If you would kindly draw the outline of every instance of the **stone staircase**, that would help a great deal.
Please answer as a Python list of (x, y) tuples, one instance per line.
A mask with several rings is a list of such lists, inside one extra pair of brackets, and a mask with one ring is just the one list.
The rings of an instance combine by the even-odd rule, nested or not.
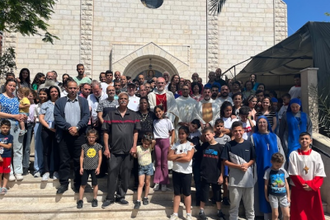
[[(106, 187), (106, 178), (102, 178), (98, 179), (99, 186), (98, 201), (98, 207), (91, 207), (91, 202), (93, 198), (92, 189), (89, 184), (86, 188), (84, 199), (84, 206), (81, 210), (76, 208), (76, 203), (78, 199), (78, 194), (74, 193), (71, 188), (62, 195), (56, 195), (56, 188), (59, 187), (59, 181), (50, 179), (48, 182), (41, 182), (41, 178), (35, 178), (31, 175), (26, 175), (23, 181), (9, 182), (8, 185), (9, 189), (6, 195), (0, 195), (0, 206), (3, 207), (0, 211), (0, 219), (20, 220), (25, 219), (37, 220), (74, 219), (117, 219), (124, 220), (128, 219), (145, 220), (151, 219), (156, 220), (162, 220), (167, 219), (171, 215), (173, 211), (172, 207), (173, 191), (169, 191), (163, 192), (150, 189), (149, 198), (150, 204), (145, 206), (143, 204), (139, 210), (134, 210), (133, 208), (136, 197), (136, 193), (131, 190), (128, 191), (126, 198), (129, 202), (129, 205), (114, 204), (104, 209), (101, 208), (102, 201), (105, 199), (106, 195), (105, 191)], [(211, 219), (215, 219), (216, 208), (211, 204), (204, 210)], [(179, 213), (180, 219), (186, 219), (182, 216), (186, 216), (184, 205), (181, 202)], [(194, 206), (192, 215), (196, 217), (199, 211), (199, 207)], [(223, 212), (228, 215), (228, 207), (224, 206)]]

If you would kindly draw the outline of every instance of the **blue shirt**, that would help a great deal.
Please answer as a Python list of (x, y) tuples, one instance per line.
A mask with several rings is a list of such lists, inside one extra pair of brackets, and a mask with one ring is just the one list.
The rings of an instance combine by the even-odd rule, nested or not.
[[(9, 144), (9, 143), (13, 144), (13, 136), (9, 134), (5, 135), (4, 136), (1, 132), (0, 135), (0, 142), (4, 144)], [(0, 155), (4, 158), (11, 158), (12, 153), (12, 149), (11, 148), (9, 149), (5, 148), (0, 146)]]
[[(2, 94), (0, 94), (0, 104), (1, 110), (0, 110), (2, 113), (13, 114), (19, 114), (19, 102), (17, 98), (18, 97), (10, 98), (9, 98)], [(15, 120), (17, 119), (10, 118), (8, 119)]]
[(265, 173), (264, 178), (269, 180), (268, 185), (268, 193), (272, 195), (278, 196), (282, 196), (286, 195), (287, 192), (286, 189), (285, 179), (289, 177), (286, 171), (282, 168), (281, 168), (278, 170), (274, 170), (270, 168), (268, 168)]
[(54, 122), (54, 105), (51, 100), (48, 100), (48, 101), (42, 104), (40, 109), (40, 113), (39, 114), (45, 115), (44, 118), (44, 120), (48, 123), (49, 121)]
[(213, 85), (217, 85), (219, 89), (219, 93), (221, 89), (221, 84), (217, 82), (213, 82), (213, 84), (208, 83), (206, 84), (205, 84), (204, 88), (210, 88), (211, 89)]
[(75, 96), (77, 97), (73, 100), (70, 100), (67, 96), (67, 101), (64, 110), (65, 116), (65, 120), (73, 127), (77, 126), (77, 125), (81, 119), (81, 111), (78, 99), (78, 96)]

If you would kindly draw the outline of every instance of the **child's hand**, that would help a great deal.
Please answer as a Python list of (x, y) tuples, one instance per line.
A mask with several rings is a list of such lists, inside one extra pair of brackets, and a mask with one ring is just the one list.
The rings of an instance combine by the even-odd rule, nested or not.
[(291, 203), (291, 200), (289, 196), (287, 196), (287, 199), (288, 203)]
[(98, 168), (95, 170), (95, 174), (98, 175), (99, 175), (100, 171), (100, 168)]
[(223, 178), (221, 174), (220, 177), (219, 177), (217, 182), (219, 186), (220, 185), (223, 183)]
[(80, 168), (80, 175), (83, 175), (84, 169), (82, 168)]

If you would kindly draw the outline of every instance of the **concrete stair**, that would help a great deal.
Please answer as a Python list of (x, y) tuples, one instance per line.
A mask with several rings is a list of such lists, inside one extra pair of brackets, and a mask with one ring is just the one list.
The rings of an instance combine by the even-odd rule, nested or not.
[[(56, 188), (59, 187), (59, 181), (50, 179), (48, 182), (42, 182), (40, 178), (35, 178), (31, 175), (26, 175), (23, 181), (9, 182), (8, 185), (9, 190), (6, 195), (0, 195), (0, 206), (3, 207), (0, 211), (0, 219), (18, 220), (27, 219), (35, 220), (76, 219), (118, 219), (122, 220), (131, 219), (160, 220), (167, 219), (171, 215), (173, 211), (172, 207), (173, 191), (169, 191), (163, 192), (150, 189), (149, 198), (149, 205), (143, 206), (138, 210), (134, 210), (133, 207), (136, 200), (136, 192), (129, 190), (126, 197), (130, 205), (121, 205), (116, 203), (104, 209), (101, 208), (101, 205), (106, 196), (105, 189), (106, 191), (107, 178), (102, 178), (98, 179), (99, 186), (98, 201), (98, 207), (91, 207), (91, 202), (93, 198), (92, 189), (90, 183), (86, 188), (84, 199), (84, 206), (81, 210), (76, 208), (76, 203), (78, 199), (78, 194), (74, 193), (70, 187), (63, 195), (56, 195)], [(206, 207), (205, 211), (210, 219), (215, 219), (216, 208), (211, 204)], [(184, 205), (185, 204), (181, 203), (179, 213), (180, 219), (186, 219), (182, 216), (186, 216)], [(193, 216), (198, 216), (199, 208), (194, 206), (192, 210)], [(223, 207), (223, 212), (228, 215), (228, 207)]]

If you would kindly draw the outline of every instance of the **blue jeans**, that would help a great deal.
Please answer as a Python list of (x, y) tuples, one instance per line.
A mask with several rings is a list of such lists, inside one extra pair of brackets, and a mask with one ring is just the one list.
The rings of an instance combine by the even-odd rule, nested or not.
[(30, 147), (32, 136), (33, 131), (34, 127), (34, 123), (27, 123), (25, 127), (27, 131), (28, 132), (24, 135), (23, 150), (23, 168), (29, 168), (30, 156)]
[(40, 172), (41, 174), (43, 170), (43, 148), (41, 136), (42, 126), (40, 123), (36, 123), (34, 129), (35, 147), (34, 173)]
[(23, 136), (19, 136), (20, 128), (19, 130), (19, 125), (18, 121), (14, 120), (8, 120), (11, 122), (11, 126), (10, 133), (13, 137), (13, 148), (12, 146), (13, 155), (10, 174), (22, 174), (23, 172), (22, 166), (23, 150)]

